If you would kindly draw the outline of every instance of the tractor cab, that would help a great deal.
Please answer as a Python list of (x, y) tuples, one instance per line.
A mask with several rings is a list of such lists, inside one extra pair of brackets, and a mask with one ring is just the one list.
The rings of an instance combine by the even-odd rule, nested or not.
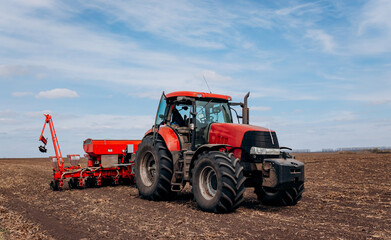
[(175, 92), (165, 95), (163, 92), (156, 117), (155, 126), (161, 126), (163, 125), (172, 129), (179, 137), (183, 146), (183, 149), (190, 149), (194, 151), (201, 146), (208, 143), (209, 131), (212, 123), (232, 123), (232, 117), (229, 104), (231, 97), (224, 95), (206, 93), (190, 92), (181, 91), (183, 92)]

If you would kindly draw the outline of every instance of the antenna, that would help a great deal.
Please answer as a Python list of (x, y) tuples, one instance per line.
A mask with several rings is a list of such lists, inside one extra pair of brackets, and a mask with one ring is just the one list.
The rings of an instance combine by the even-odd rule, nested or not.
[(212, 93), (207, 81), (203, 73), (203, 78), (208, 88), (210, 93)]
[(268, 128), (271, 139), (273, 145), (274, 145), (274, 141), (270, 128)]
[(273, 136), (269, 127), (269, 123), (267, 123), (265, 124), (268, 129), (270, 137), (271, 137), (272, 145), (274, 145), (274, 141)]

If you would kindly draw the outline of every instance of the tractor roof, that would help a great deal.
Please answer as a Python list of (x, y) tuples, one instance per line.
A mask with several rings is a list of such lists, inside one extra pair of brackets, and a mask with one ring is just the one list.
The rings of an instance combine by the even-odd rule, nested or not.
[(217, 94), (201, 92), (183, 91), (176, 91), (178, 92), (174, 92), (166, 94), (167, 99), (168, 98), (184, 96), (184, 97), (203, 98), (213, 98), (226, 100), (231, 101), (232, 99), (230, 96)]

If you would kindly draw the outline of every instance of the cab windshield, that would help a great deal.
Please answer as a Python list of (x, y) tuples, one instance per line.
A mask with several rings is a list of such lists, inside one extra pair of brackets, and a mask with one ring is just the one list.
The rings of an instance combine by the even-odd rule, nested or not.
[(196, 131), (195, 146), (197, 147), (203, 144), (208, 143), (208, 134), (212, 123), (232, 123), (232, 119), (230, 110), (227, 102), (219, 101), (214, 100), (216, 99), (209, 99), (211, 100), (205, 99), (207, 100), (197, 100), (196, 103), (196, 125), (195, 123)]
[(216, 102), (216, 100), (197, 100), (196, 103), (196, 111), (197, 113), (196, 118), (197, 122), (201, 123), (201, 125), (208, 125), (212, 123), (232, 123), (232, 119), (230, 110), (227, 102)]

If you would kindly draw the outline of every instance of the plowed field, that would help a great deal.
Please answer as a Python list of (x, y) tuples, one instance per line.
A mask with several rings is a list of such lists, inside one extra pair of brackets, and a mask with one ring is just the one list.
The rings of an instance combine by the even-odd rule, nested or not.
[(306, 154), (296, 154), (296, 158), (306, 163), (306, 190), (301, 201), (296, 206), (286, 207), (267, 207), (258, 202), (252, 188), (245, 191), (245, 202), (238, 210), (230, 214), (220, 214), (206, 213), (198, 210), (189, 189), (180, 194), (176, 200), (167, 202), (153, 202), (141, 199), (135, 186), (123, 186), (94, 188), (56, 192), (51, 191), (49, 186), (52, 176), (51, 164), (48, 159), (0, 159), (0, 239), (214, 239), (321, 239), (391, 239), (391, 154), (355, 153), (310, 153)]

